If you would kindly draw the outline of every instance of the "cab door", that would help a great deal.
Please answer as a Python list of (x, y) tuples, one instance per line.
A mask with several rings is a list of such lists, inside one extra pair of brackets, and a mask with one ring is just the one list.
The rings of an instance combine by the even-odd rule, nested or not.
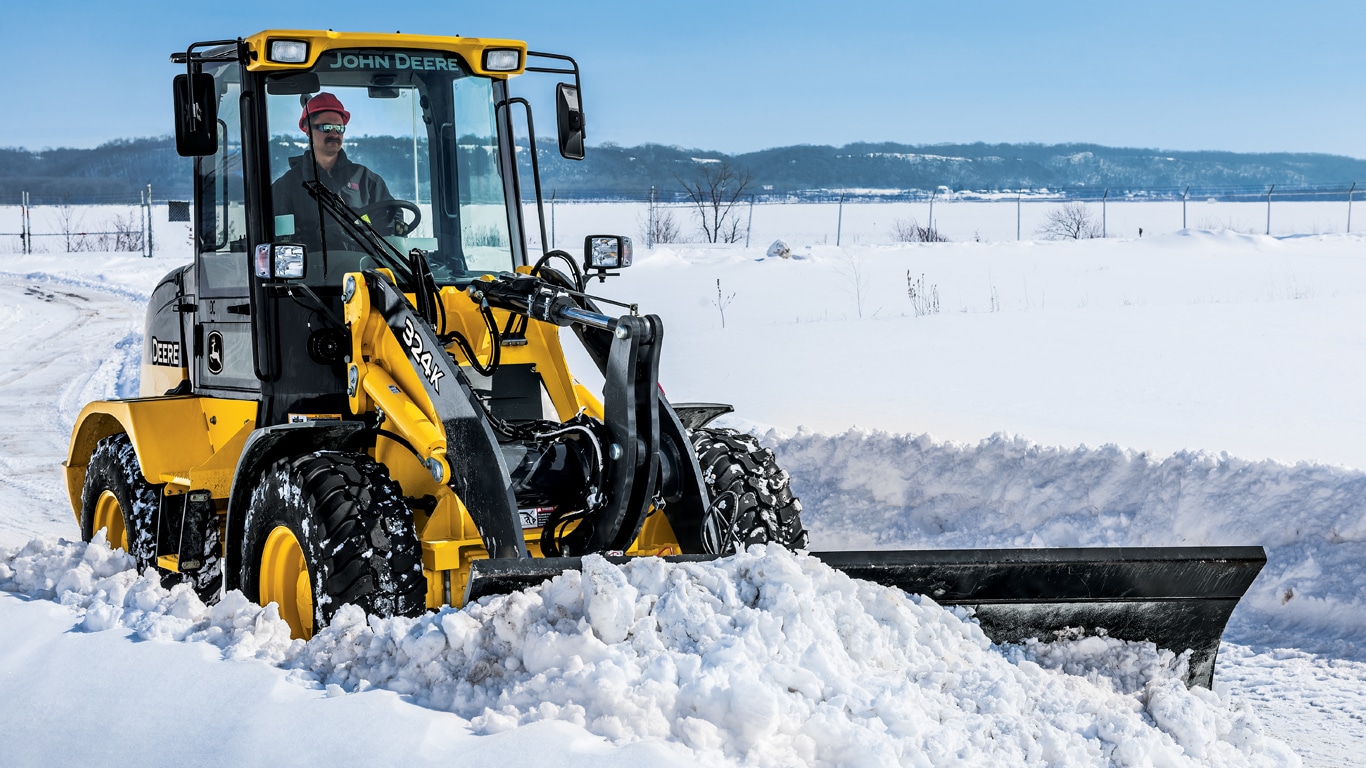
[(202, 71), (213, 76), (218, 98), (218, 144), (214, 153), (196, 159), (196, 282), (197, 294), (193, 338), (196, 391), (223, 397), (259, 397), (260, 385), (253, 362), (250, 268), (244, 177), (242, 121), (240, 112), (241, 80), (239, 63), (235, 60), (206, 64)]

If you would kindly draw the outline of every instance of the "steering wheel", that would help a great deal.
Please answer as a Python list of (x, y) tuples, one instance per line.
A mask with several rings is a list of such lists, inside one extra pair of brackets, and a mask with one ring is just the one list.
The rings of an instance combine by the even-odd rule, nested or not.
[[(390, 234), (404, 236), (416, 230), (422, 219), (422, 215), (418, 206), (410, 201), (395, 199), (390, 199), (372, 203), (357, 210), (358, 218), (368, 217), (372, 226), (383, 235)], [(405, 211), (412, 214), (412, 222), (406, 222), (401, 214)], [(385, 211), (392, 213), (387, 216), (376, 216)]]

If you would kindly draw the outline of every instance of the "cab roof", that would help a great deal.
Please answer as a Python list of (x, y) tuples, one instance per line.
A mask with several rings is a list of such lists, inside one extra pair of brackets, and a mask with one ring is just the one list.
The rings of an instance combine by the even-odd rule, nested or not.
[[(505, 78), (522, 73), (526, 65), (526, 42), (508, 39), (393, 33), (362, 33), (309, 30), (266, 30), (244, 39), (251, 54), (246, 67), (252, 71), (283, 71), (307, 69), (313, 67), (324, 52), (336, 49), (371, 48), (400, 50), (405, 49), (447, 52), (458, 55), (473, 73), (498, 78)], [(268, 54), (271, 41), (293, 41), (307, 43), (307, 55), (304, 61), (287, 63), (270, 60)], [(514, 50), (518, 52), (517, 68), (513, 70), (493, 71), (486, 69), (485, 52), (491, 50)]]

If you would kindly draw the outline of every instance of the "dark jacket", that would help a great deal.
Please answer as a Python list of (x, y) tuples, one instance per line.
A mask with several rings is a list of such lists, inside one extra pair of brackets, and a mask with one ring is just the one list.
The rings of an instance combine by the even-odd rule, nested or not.
[[(356, 210), (377, 202), (394, 199), (383, 179), (365, 166), (351, 162), (343, 149), (339, 154), (331, 172), (313, 164), (311, 152), (289, 159), (290, 169), (271, 185), (274, 212), (276, 216), (292, 214), (294, 218), (294, 236), (276, 238), (304, 243), (314, 249), (322, 246), (319, 231), (319, 205), (303, 186), (304, 181), (313, 179), (315, 166), (318, 172), (318, 178), (326, 188), (338, 194), (342, 200)], [(330, 215), (323, 211), (323, 220), (328, 224), (327, 235), (329, 248), (340, 245), (343, 231)]]

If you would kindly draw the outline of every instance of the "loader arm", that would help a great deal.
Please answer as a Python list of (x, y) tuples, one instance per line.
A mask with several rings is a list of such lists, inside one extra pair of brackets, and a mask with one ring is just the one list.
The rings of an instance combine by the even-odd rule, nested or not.
[[(353, 414), (377, 414), (380, 429), (400, 437), (424, 464), (436, 482), (448, 485), (467, 508), (492, 558), (528, 558), (519, 517), (515, 482), (490, 419), (466, 375), (446, 350), (434, 328), (420, 316), (406, 296), (378, 271), (347, 274), (342, 291), (351, 343), (347, 388)], [(637, 538), (652, 507), (662, 507), (660, 492), (694, 514), (683, 520), (675, 512), (670, 519), (695, 538), (698, 499), (695, 463), (678, 467), (684, 458), (682, 428), (660, 396), (657, 381), (662, 324), (656, 316), (613, 318), (584, 309), (544, 282), (530, 276), (474, 281), (468, 294), (476, 301), (561, 326), (588, 324), (606, 332), (611, 341), (605, 367), (604, 407), (597, 458), (603, 469), (600, 478), (585, 478), (584, 496), (596, 501), (559, 544), (564, 555), (626, 551)], [(672, 444), (661, 451), (661, 423)]]
[(521, 558), (528, 556), (518, 519), (517, 505), (507, 479), (509, 473), (495, 435), (468, 380), (443, 347), (430, 325), (418, 316), (404, 295), (379, 272), (348, 273), (344, 279), (345, 319), (351, 334), (351, 353), (347, 373), (347, 392), (353, 414), (381, 413), (383, 429), (399, 435), (425, 464), (436, 482), (448, 484), (469, 511), (491, 556)]

